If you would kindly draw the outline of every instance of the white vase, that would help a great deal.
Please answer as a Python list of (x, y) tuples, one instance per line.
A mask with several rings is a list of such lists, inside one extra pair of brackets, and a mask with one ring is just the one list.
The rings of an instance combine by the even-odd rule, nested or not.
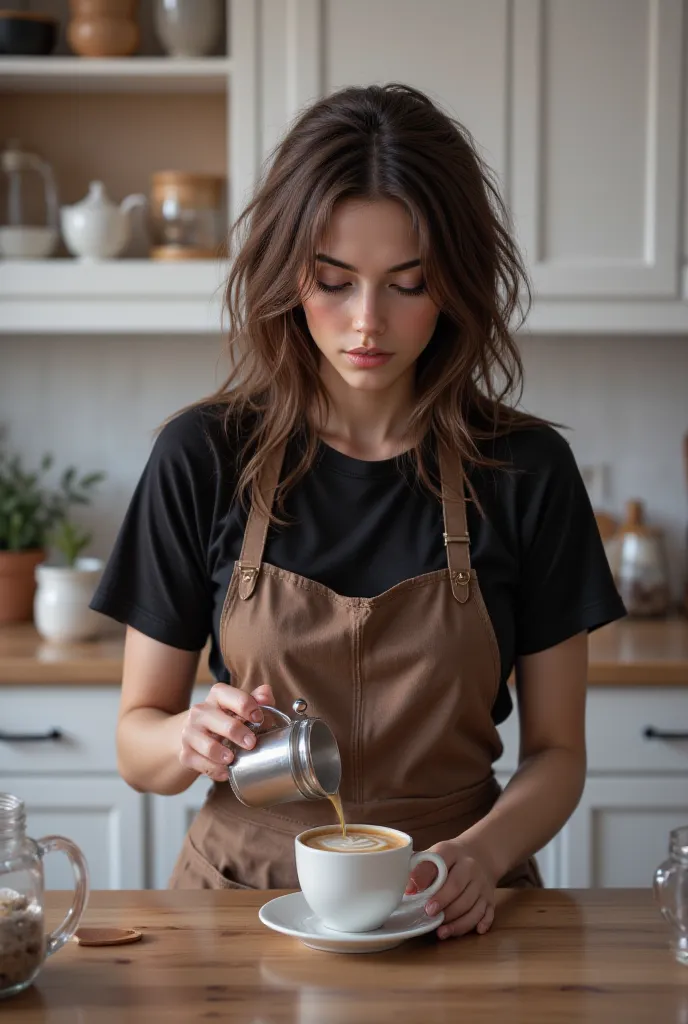
[(170, 56), (183, 58), (207, 56), (218, 48), (222, 29), (224, 0), (155, 0), (154, 17), (155, 31), (163, 48)]
[(103, 561), (95, 558), (80, 558), (73, 568), (41, 564), (35, 569), (37, 588), (34, 600), (34, 621), (37, 631), (46, 640), (65, 643), (93, 639), (101, 629), (102, 618), (88, 607), (103, 570)]

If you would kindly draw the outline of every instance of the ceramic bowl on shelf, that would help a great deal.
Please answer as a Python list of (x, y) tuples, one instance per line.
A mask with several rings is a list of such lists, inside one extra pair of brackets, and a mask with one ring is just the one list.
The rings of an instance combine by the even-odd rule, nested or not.
[(0, 10), (0, 56), (42, 56), (49, 55), (55, 47), (58, 36), (58, 20), (48, 15), (8, 10)]

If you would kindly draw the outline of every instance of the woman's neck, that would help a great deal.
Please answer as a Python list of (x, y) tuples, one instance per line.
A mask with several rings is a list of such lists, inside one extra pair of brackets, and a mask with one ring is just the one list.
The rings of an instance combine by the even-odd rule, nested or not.
[(329, 398), (329, 406), (324, 421), (316, 419), (315, 428), (319, 436), (330, 446), (349, 456), (369, 461), (391, 458), (409, 449), (414, 443), (409, 434), (408, 426), (414, 403), (414, 377), (413, 373), (396, 381), (392, 387), (383, 391), (352, 388), (327, 363), (322, 367), (321, 376)]

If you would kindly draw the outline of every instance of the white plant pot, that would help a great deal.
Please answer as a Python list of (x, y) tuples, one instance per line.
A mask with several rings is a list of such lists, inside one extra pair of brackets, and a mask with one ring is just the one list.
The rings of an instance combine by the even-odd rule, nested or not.
[(102, 621), (99, 615), (88, 607), (103, 570), (103, 561), (93, 558), (78, 559), (74, 568), (60, 567), (41, 564), (36, 569), (37, 588), (34, 600), (34, 621), (37, 631), (46, 640), (64, 643), (91, 639), (99, 633)]

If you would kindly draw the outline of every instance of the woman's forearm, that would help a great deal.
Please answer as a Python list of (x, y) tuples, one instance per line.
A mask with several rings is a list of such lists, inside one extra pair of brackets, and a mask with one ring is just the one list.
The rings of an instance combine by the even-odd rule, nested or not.
[(566, 748), (548, 748), (523, 761), (491, 811), (482, 819), (459, 837), (459, 842), (465, 845), (487, 865), (496, 881), (503, 877), (506, 873), (545, 846), (564, 825), (577, 806), (585, 785), (586, 759), (584, 754)]
[(180, 763), (181, 735), (187, 712), (172, 715), (157, 708), (139, 707), (126, 712), (118, 723), (117, 734), (118, 769), (123, 779), (136, 790), (164, 795), (171, 795), (183, 792), (198, 778), (198, 773), (185, 767)]

